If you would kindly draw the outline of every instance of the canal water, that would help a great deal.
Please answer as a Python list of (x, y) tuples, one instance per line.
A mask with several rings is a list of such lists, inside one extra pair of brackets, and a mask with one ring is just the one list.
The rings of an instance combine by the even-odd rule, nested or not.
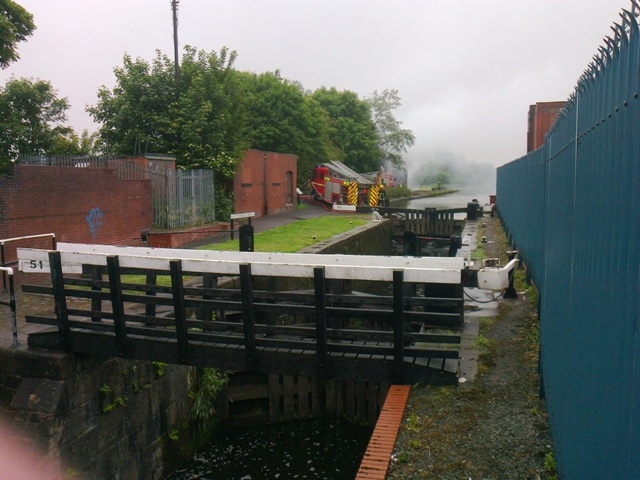
[(238, 428), (222, 432), (190, 460), (186, 462), (165, 480), (260, 480), (321, 479), (331, 480), (355, 478), (373, 429), (354, 425), (339, 418), (321, 418), (309, 420), (290, 422), (268, 426)]
[[(445, 209), (466, 207), (468, 203), (475, 199), (482, 205), (489, 203), (489, 195), (495, 195), (495, 184), (491, 183), (486, 183), (477, 185), (462, 187), (456, 193), (441, 196), (420, 198), (402, 202), (403, 201), (394, 202), (392, 207), (415, 209), (432, 208)], [(463, 219), (466, 214), (462, 214)]]

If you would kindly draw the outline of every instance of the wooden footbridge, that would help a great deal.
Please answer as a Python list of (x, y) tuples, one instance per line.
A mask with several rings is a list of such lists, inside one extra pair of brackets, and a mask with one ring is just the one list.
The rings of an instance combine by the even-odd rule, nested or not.
[(104, 357), (119, 357), (260, 373), (408, 383), (423, 381), (444, 383), (456, 380), (463, 312), (462, 258), (406, 257), (268, 253), (139, 248), (57, 243), (56, 250), (19, 249), (19, 268), (25, 272), (51, 272), (51, 285), (24, 285), (22, 291), (53, 296), (56, 310), (49, 315), (27, 316), (26, 321), (53, 327), (29, 335), (28, 345)]

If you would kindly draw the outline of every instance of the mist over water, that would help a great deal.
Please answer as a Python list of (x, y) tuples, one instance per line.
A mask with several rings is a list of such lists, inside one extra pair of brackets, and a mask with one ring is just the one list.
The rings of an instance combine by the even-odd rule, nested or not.
[[(480, 205), (489, 204), (489, 195), (495, 195), (495, 184), (485, 183), (486, 184), (460, 187), (457, 193), (435, 197), (419, 198), (407, 201), (405, 205), (399, 202), (392, 204), (395, 207), (414, 209), (433, 208), (442, 209), (466, 207), (468, 203), (476, 199)], [(451, 187), (453, 190), (457, 187)]]

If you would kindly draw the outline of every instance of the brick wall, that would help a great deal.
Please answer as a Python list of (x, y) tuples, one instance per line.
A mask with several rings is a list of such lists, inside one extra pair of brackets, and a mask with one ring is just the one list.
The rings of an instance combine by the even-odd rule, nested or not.
[(141, 246), (140, 231), (152, 227), (153, 215), (150, 180), (119, 180), (112, 169), (105, 169), (16, 165), (12, 176), (0, 176), (0, 239), (55, 232), (57, 242), (67, 242)]
[(247, 151), (243, 160), (239, 163), (237, 173), (234, 179), (235, 213), (255, 212), (256, 216), (272, 215), (284, 211), (290, 210), (295, 207), (296, 199), (297, 158), (295, 155), (252, 150)]
[(561, 101), (557, 102), (540, 102), (530, 106), (528, 116), (527, 149), (527, 153), (540, 147), (544, 144), (545, 136), (556, 121), (557, 117), (564, 106), (566, 102)]

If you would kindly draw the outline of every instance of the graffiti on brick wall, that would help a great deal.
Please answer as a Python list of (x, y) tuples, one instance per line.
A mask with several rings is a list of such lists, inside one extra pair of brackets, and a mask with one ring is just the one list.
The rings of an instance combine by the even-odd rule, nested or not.
[(97, 234), (99, 229), (102, 225), (102, 221), (103, 213), (98, 206), (91, 210), (89, 214), (86, 218), (86, 220), (89, 226), (90, 232), (92, 236), (93, 241), (95, 242)]

